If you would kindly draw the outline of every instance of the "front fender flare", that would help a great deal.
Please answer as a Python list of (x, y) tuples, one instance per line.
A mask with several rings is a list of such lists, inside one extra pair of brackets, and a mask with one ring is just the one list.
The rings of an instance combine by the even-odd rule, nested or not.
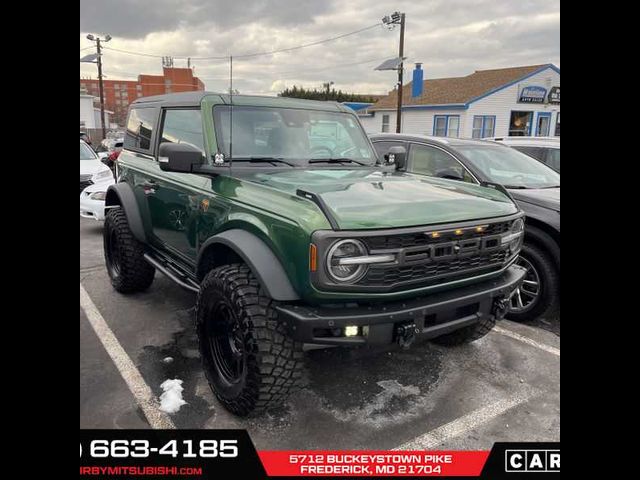
[(292, 285), (281, 263), (269, 246), (254, 234), (240, 229), (230, 229), (208, 239), (204, 242), (198, 254), (197, 264), (200, 265), (204, 253), (211, 245), (221, 244), (232, 249), (249, 266), (263, 288), (272, 299), (279, 301), (295, 301), (301, 299)]
[(109, 186), (106, 193), (105, 203), (105, 207), (120, 205), (123, 209), (127, 218), (131, 230), (135, 238), (140, 242), (147, 243), (147, 237), (145, 231), (143, 220), (138, 203), (136, 200), (135, 194), (131, 186), (127, 183), (121, 182)]

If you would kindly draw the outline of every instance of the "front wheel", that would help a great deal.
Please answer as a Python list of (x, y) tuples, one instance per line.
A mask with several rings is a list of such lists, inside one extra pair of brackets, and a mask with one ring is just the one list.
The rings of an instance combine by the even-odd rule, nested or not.
[(527, 270), (523, 283), (514, 293), (512, 297), (509, 311), (507, 318), (514, 321), (529, 321), (544, 315), (553, 309), (557, 303), (559, 284), (559, 276), (552, 260), (547, 252), (536, 245), (525, 242), (516, 263)]
[(273, 300), (267, 296), (247, 265), (233, 264), (214, 269), (205, 278), (201, 285), (197, 301), (197, 329), (201, 357), (205, 374), (216, 397), (232, 413), (243, 416), (282, 404), (290, 394), (302, 385), (303, 369), (303, 359), (302, 344), (293, 341), (287, 336), (284, 326), (278, 320)]
[(103, 232), (103, 242), (106, 267), (113, 287), (120, 293), (132, 293), (146, 290), (153, 282), (155, 270), (144, 258), (144, 245), (136, 239), (130, 229), (126, 215), (121, 207), (109, 209), (106, 214)]

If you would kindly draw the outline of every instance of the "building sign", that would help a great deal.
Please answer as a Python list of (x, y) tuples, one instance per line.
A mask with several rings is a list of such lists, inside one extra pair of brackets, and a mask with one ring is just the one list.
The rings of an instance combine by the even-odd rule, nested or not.
[(560, 104), (560, 88), (559, 86), (555, 86), (551, 88), (551, 89), (548, 96), (548, 103), (553, 104)]
[(529, 85), (521, 88), (518, 99), (518, 103), (544, 103), (547, 91), (545, 87)]

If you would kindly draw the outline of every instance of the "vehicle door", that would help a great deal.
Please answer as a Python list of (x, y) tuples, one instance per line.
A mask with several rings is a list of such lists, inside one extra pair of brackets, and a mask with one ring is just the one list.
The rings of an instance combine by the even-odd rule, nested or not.
[(467, 183), (478, 183), (474, 177), (464, 165), (452, 155), (443, 149), (431, 145), (412, 143), (410, 145), (407, 160), (407, 171), (413, 173), (421, 174), (436, 177), (450, 178), (453, 173)]

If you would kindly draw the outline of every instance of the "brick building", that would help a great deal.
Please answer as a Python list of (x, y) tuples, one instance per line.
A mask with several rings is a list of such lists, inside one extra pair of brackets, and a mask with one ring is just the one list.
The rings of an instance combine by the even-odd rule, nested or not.
[[(129, 104), (139, 97), (179, 92), (204, 90), (204, 84), (199, 78), (194, 76), (192, 68), (183, 68), (163, 67), (163, 75), (139, 75), (137, 80), (120, 80), (104, 79), (105, 108), (114, 112), (112, 120), (120, 125), (124, 125)], [(80, 87), (86, 89), (88, 94), (99, 97), (99, 83), (97, 79), (80, 79)]]

